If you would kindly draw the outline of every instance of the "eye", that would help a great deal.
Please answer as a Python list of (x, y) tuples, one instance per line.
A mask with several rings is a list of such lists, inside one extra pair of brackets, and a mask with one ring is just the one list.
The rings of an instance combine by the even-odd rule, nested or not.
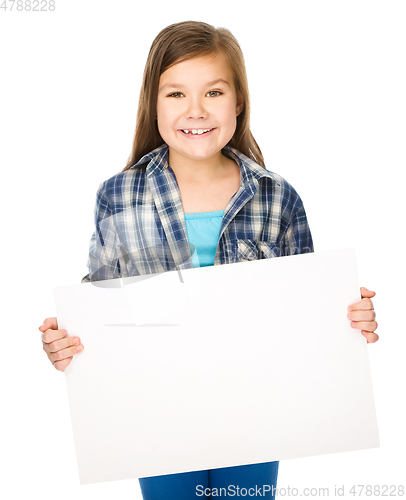
[(176, 92), (168, 96), (170, 97), (179, 98), (182, 94), (183, 96), (183, 94), (179, 92)]
[[(210, 91), (209, 90), (208, 95), (210, 95), (210, 97), (216, 97), (222, 94), (221, 93), (220, 91)], [(217, 95), (212, 95), (215, 94)]]

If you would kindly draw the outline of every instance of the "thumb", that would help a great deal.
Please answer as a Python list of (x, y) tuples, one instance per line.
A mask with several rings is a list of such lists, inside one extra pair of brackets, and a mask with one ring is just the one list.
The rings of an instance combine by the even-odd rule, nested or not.
[(371, 291), (364, 287), (361, 287), (360, 290), (362, 299), (363, 298), (371, 298), (375, 296), (377, 294), (373, 291)]
[(45, 319), (43, 323), (39, 328), (40, 332), (44, 332), (49, 329), (56, 330), (58, 329), (58, 325), (57, 318), (55, 317), (52, 317)]

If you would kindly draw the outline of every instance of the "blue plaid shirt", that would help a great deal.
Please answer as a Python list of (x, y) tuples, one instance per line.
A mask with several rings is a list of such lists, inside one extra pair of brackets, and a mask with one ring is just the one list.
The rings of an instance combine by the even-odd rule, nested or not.
[[(164, 144), (143, 157), (127, 171), (119, 173), (100, 184), (97, 193), (95, 211), (95, 231), (91, 237), (88, 262), (89, 273), (81, 282), (95, 281), (193, 268), (191, 252), (187, 236), (184, 214), (179, 189), (174, 172), (168, 163), (168, 146)], [(230, 200), (225, 210), (213, 265), (225, 264), (304, 253), (313, 251), (313, 243), (302, 201), (295, 189), (279, 175), (265, 169), (234, 148), (227, 146), (221, 151), (224, 155), (236, 161), (240, 168), (240, 187)]]

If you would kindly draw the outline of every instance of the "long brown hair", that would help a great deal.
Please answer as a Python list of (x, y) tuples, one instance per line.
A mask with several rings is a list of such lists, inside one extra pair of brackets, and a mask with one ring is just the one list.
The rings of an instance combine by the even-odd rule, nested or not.
[(191, 21), (187, 21), (173, 24), (161, 30), (151, 45), (144, 72), (138, 107), (136, 127), (133, 143), (132, 152), (123, 171), (127, 170), (139, 161), (143, 156), (164, 143), (158, 129), (156, 118), (158, 89), (160, 75), (174, 64), (200, 56), (215, 55), (222, 52), (227, 60), (234, 77), (234, 82), (237, 93), (241, 92), (244, 102), (244, 108), (238, 116), (235, 133), (228, 144), (241, 152), (266, 169), (261, 151), (250, 130), (250, 103), (247, 78), (243, 54), (237, 41), (230, 31), (225, 28), (217, 28), (207, 23)]

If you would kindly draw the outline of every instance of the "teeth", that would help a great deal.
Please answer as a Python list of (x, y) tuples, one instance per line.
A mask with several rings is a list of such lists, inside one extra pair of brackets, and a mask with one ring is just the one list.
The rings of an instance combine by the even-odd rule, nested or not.
[(213, 130), (214, 129), (195, 129), (187, 130), (189, 129), (184, 129), (183, 132), (187, 134), (198, 135), (200, 135), (206, 132)]

